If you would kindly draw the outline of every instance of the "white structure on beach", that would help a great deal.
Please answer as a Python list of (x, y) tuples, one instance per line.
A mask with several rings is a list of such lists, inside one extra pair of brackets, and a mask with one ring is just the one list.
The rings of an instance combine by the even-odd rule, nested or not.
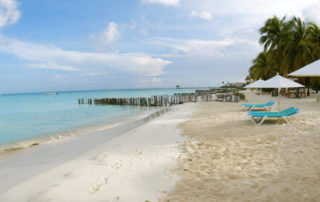
[(289, 76), (300, 77), (320, 77), (320, 60), (318, 60), (305, 66), (289, 74)]

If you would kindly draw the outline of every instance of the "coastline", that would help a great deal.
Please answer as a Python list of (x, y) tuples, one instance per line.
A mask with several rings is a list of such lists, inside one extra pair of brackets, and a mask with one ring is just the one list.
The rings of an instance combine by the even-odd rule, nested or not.
[(130, 115), (114, 121), (101, 124), (84, 127), (67, 131), (38, 138), (35, 138), (7, 144), (0, 145), (0, 157), (9, 153), (30, 148), (45, 144), (53, 144), (69, 140), (78, 136), (89, 134), (96, 131), (101, 131), (109, 128), (116, 127), (127, 122), (137, 121), (137, 122), (141, 121), (145, 122), (160, 115), (165, 112), (170, 110), (169, 107), (159, 107), (152, 109), (147, 109), (138, 113)]
[[(102, 130), (92, 134), (88, 135), (79, 136), (61, 144), (41, 145), (30, 150), (24, 150), (18, 158), (9, 156), (6, 161), (0, 161), (0, 173), (2, 181), (0, 189), (0, 197), (1, 201), (24, 201), (28, 199), (31, 201), (51, 201), (74, 200), (69, 197), (78, 197), (76, 201), (87, 201), (96, 198), (115, 198), (120, 197), (122, 201), (126, 201), (125, 197), (133, 198), (124, 191), (134, 189), (137, 182), (146, 187), (142, 190), (144, 194), (139, 191), (130, 193), (138, 199), (149, 200), (155, 201), (158, 196), (159, 188), (165, 192), (169, 191), (174, 186), (176, 178), (167, 177), (172, 166), (176, 164), (177, 157), (179, 153), (178, 145), (183, 142), (177, 125), (181, 122), (185, 121), (190, 115), (195, 104), (190, 103), (188, 104), (174, 106), (172, 110), (155, 119), (149, 120), (160, 115), (162, 112), (155, 112), (141, 120), (139, 126), (135, 125), (125, 124), (113, 129)], [(111, 191), (107, 196), (102, 192), (98, 194), (96, 192), (104, 187), (109, 191), (107, 180), (112, 186)], [(55, 152), (62, 151), (59, 156), (56, 153), (50, 154), (50, 148)], [(71, 188), (75, 192), (62, 195), (66, 190), (70, 191)], [(108, 133), (116, 133), (107, 138), (102, 138)], [(119, 188), (128, 182), (128, 189)], [(54, 193), (54, 199), (51, 198), (51, 192)], [(41, 161), (50, 158), (46, 163)], [(42, 163), (34, 163), (38, 159)], [(31, 191), (28, 187), (34, 187)], [(111, 174), (116, 176), (111, 178)], [(43, 189), (47, 189), (44, 194)], [(17, 172), (20, 176), (16, 176)], [(18, 197), (15, 193), (19, 193)], [(52, 158), (54, 155), (56, 159)]]
[[(0, 147), (6, 145), (7, 148), (15, 149), (31, 146), (40, 142), (46, 141), (46, 137), (54, 135), (58, 140), (62, 136), (68, 136), (67, 132), (71, 131), (76, 133), (79, 128), (84, 129), (91, 126), (102, 125), (109, 122), (120, 121), (125, 117), (137, 114), (146, 110), (152, 109), (154, 107), (125, 105), (94, 105), (88, 104), (82, 105), (77, 102), (79, 98), (87, 99), (113, 97), (118, 98), (141, 97), (149, 97), (152, 95), (170, 95), (181, 92), (194, 92), (196, 89), (185, 89), (181, 90), (173, 89), (136, 89), (134, 90), (114, 90), (92, 91), (60, 92), (56, 95), (52, 96), (47, 96), (42, 93), (22, 94), (12, 94), (3, 96), (0, 100), (1, 106), (6, 106), (1, 110), (0, 117)], [(39, 138), (38, 142), (26, 141), (28, 140), (34, 140)], [(13, 146), (19, 142), (23, 144), (15, 146)]]
[[(99, 131), (95, 134), (80, 136), (64, 143), (66, 147), (63, 154), (69, 156), (68, 160), (62, 156), (56, 163), (54, 158), (45, 163), (35, 165), (31, 158), (19, 158), (22, 162), (8, 166), (7, 162), (0, 162), (0, 179), (6, 176), (0, 185), (0, 200), (5, 201), (107, 201), (239, 201), (284, 201), (288, 200), (292, 201), (303, 200), (312, 201), (319, 198), (320, 178), (319, 173), (320, 163), (320, 102), (316, 102), (316, 97), (312, 96), (304, 99), (294, 99), (280, 98), (280, 109), (292, 106), (298, 107), (301, 113), (295, 125), (287, 125), (284, 121), (268, 120), (261, 126), (255, 126), (241, 107), (242, 102), (238, 103), (207, 102), (201, 103), (189, 103), (174, 106), (171, 110), (163, 115), (138, 126), (129, 126), (125, 124), (119, 127), (118, 133), (107, 139), (96, 139), (90, 143), (90, 138), (103, 137), (110, 129)], [(257, 96), (247, 91), (247, 102), (258, 103), (278, 99), (268, 96)], [(35, 171), (27, 178), (15, 181), (15, 174), (26, 169)], [(81, 149), (89, 143), (90, 147), (77, 154), (71, 154), (77, 149)], [(1, 186), (12, 181), (16, 182), (5, 189)], [(49, 148), (45, 145), (38, 147), (36, 154), (42, 153), (40, 148)], [(29, 157), (42, 160), (39, 156), (29, 153)], [(42, 167), (51, 163), (55, 165), (44, 168)], [(67, 142), (81, 143), (73, 146)], [(39, 166), (43, 168), (41, 172), (36, 170)], [(47, 159), (48, 151), (43, 152)]]

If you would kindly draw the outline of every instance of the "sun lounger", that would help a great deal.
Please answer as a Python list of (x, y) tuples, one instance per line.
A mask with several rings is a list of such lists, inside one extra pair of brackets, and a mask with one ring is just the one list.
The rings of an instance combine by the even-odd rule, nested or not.
[(242, 104), (242, 106), (250, 111), (252, 111), (254, 109), (263, 109), (269, 111), (271, 110), (272, 106), (273, 104), (274, 106), (274, 102), (272, 101), (262, 104)]
[[(285, 120), (289, 125), (290, 123), (288, 119), (289, 116), (292, 116), (298, 113), (299, 111), (299, 109), (292, 107), (291, 107), (287, 109), (279, 112), (254, 111), (250, 111), (249, 110), (248, 115), (252, 117), (251, 118), (252, 122), (256, 125), (260, 125), (264, 122), (266, 118), (281, 118)], [(261, 120), (257, 121), (256, 120), (257, 118)], [(295, 117), (294, 122), (296, 119)]]

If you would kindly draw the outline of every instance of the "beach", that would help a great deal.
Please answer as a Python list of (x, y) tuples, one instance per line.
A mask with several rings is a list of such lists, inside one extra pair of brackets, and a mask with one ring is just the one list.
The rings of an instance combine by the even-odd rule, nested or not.
[[(173, 191), (161, 201), (294, 201), (319, 201), (320, 195), (320, 104), (314, 95), (307, 98), (295, 99), (280, 98), (280, 110), (293, 106), (300, 109), (298, 120), (292, 125), (287, 125), (284, 121), (268, 120), (260, 126), (254, 126), (245, 112), (241, 110), (240, 104), (211, 102), (198, 105), (192, 119), (180, 124), (184, 136), (188, 139), (183, 146), (183, 152), (179, 159), (179, 165), (174, 171), (180, 178)], [(277, 103), (277, 99), (270, 96), (258, 96), (246, 92), (248, 103), (264, 103), (272, 99)], [(277, 105), (272, 110), (277, 111)]]
[[(0, 201), (180, 201), (317, 201), (320, 197), (320, 102), (316, 101), (315, 95), (306, 98), (294, 99), (280, 98), (280, 109), (294, 106), (300, 109), (298, 119), (293, 125), (288, 125), (284, 121), (272, 120), (267, 120), (260, 126), (254, 126), (241, 106), (242, 103), (263, 103), (270, 100), (278, 101), (269, 95), (257, 96), (247, 90), (246, 94), (247, 100), (238, 103), (208, 102), (188, 103), (174, 106), (172, 110), (141, 125), (130, 128), (126, 131), (86, 150), (59, 163), (14, 184), (0, 194)], [(272, 110), (278, 110), (276, 104)], [(0, 171), (4, 168), (0, 163)]]
[[(55, 166), (39, 174), (35, 174), (31, 178), (18, 183), (0, 195), (0, 201), (148, 201), (156, 201), (163, 194), (172, 190), (178, 177), (171, 172), (171, 168), (176, 167), (178, 157), (180, 154), (178, 145), (181, 145), (184, 141), (180, 134), (181, 132), (177, 125), (186, 120), (192, 115), (195, 105), (193, 102), (188, 104), (175, 106), (172, 110), (157, 118), (132, 129), (105, 142), (96, 146), (80, 155), (66, 159)], [(28, 169), (37, 169), (34, 167), (25, 167)], [(72, 150), (76, 149), (77, 146), (73, 146)], [(100, 131), (101, 135), (105, 131)], [(5, 166), (3, 165), (0, 170)]]
[[(320, 93), (320, 13), (320, 0), (297, 1), (279, 0), (257, 1), (241, 1), (175, 0), (101, 1), (81, 1), (77, 0), (55, 1), (0, 0), (0, 202), (152, 202), (271, 201), (282, 202), (320, 201)], [(255, 104), (254, 109), (261, 107), (270, 112), (247, 112), (244, 104)]]

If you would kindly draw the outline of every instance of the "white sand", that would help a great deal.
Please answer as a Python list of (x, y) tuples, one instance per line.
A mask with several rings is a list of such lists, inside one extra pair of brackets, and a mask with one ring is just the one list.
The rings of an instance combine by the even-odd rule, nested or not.
[[(293, 125), (288, 125), (283, 121), (277, 124), (277, 120), (268, 120), (260, 126), (256, 126), (250, 121), (246, 111), (241, 110), (241, 103), (203, 103), (197, 106), (197, 110), (193, 117), (179, 126), (183, 129), (183, 134), (188, 140), (184, 145), (184, 152), (179, 161), (179, 165), (174, 172), (181, 177), (175, 187), (174, 191), (168, 194), (162, 201), (226, 201), (320, 201), (320, 102), (316, 102), (316, 95), (307, 98), (297, 99), (281, 98), (280, 110), (293, 106), (300, 108), (299, 120)], [(277, 99), (270, 96), (254, 96), (248, 92), (248, 103), (262, 103)], [(273, 110), (278, 110), (276, 105)]]
[(178, 105), (171, 111), (158, 118), (94, 148), (86, 153), (36, 176), (8, 190), (0, 196), (0, 201), (16, 202), (29, 201), (37, 201), (41, 202), (50, 201), (78, 201), (128, 201), (132, 202), (137, 201), (155, 201), (165, 193), (172, 190), (178, 177), (169, 171), (177, 165), (177, 159), (180, 154), (179, 146), (185, 141), (180, 135), (181, 131), (177, 128), (178, 124), (188, 119), (194, 110), (195, 104)]

